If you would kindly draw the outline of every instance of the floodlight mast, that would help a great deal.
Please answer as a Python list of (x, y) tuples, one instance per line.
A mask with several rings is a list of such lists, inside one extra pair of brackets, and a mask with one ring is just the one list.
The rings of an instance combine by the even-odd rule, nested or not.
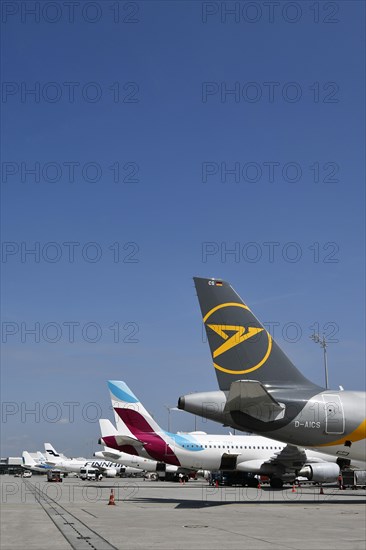
[(170, 434), (171, 430), (171, 411), (179, 411), (181, 410), (176, 407), (173, 407), (168, 405), (164, 405), (168, 412), (168, 431)]
[(328, 344), (323, 333), (322, 337), (318, 334), (314, 332), (315, 333), (309, 337), (316, 343), (319, 343), (320, 345), (323, 349), (324, 362), (325, 378), (325, 388), (328, 389), (329, 385), (328, 380), (328, 376), (327, 355), (327, 344)]

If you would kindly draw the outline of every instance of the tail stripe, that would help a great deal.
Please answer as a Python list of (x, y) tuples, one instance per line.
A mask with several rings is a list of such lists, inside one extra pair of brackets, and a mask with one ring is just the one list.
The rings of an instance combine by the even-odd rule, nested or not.
[(137, 403), (138, 400), (125, 383), (120, 381), (108, 381), (108, 386), (111, 392), (117, 397), (119, 401), (123, 401), (129, 403)]
[(224, 307), (232, 306), (241, 307), (249, 311), (250, 311), (249, 307), (247, 306), (243, 303), (243, 304), (233, 302), (230, 302), (226, 303), (220, 304), (211, 309), (204, 317), (202, 322), (206, 322), (207, 318), (208, 318), (216, 311)]
[(123, 422), (125, 422), (132, 434), (144, 443), (145, 449), (153, 459), (160, 461), (161, 460), (180, 467), (180, 463), (174, 452), (168, 444), (157, 434), (154, 431), (143, 417), (136, 411), (130, 409), (118, 408), (114, 408)]

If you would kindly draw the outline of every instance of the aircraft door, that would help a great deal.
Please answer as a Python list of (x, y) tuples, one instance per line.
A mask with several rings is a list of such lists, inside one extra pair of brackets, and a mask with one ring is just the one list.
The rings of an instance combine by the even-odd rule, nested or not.
[(339, 395), (331, 394), (323, 394), (323, 399), (325, 407), (325, 432), (328, 434), (343, 434), (345, 429), (345, 425), (344, 412), (341, 400)]
[(237, 455), (223, 454), (221, 458), (221, 463), (219, 469), (222, 470), (235, 470), (237, 465)]

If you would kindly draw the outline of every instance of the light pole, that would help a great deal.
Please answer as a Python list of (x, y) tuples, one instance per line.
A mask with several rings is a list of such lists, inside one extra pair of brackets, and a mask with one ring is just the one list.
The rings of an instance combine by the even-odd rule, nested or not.
[(310, 337), (315, 343), (319, 343), (323, 349), (324, 359), (325, 379), (325, 388), (328, 389), (328, 376), (327, 357), (327, 352), (326, 350), (327, 346), (327, 342), (325, 338), (324, 333), (321, 338), (320, 335), (315, 333)]
[(168, 412), (168, 432), (171, 433), (171, 411), (179, 411), (181, 410), (176, 407), (172, 407), (168, 405), (164, 405)]

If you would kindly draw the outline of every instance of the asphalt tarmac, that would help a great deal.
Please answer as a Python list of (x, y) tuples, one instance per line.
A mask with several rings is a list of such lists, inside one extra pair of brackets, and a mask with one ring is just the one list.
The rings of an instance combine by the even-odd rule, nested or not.
[[(284, 550), (364, 550), (366, 546), (366, 490), (340, 490), (334, 486), (325, 486), (323, 495), (318, 487), (308, 484), (294, 490), (290, 486), (280, 490), (273, 490), (264, 485), (260, 488), (224, 487), (211, 487), (204, 480), (190, 481), (184, 485), (168, 482), (144, 481), (140, 479), (104, 479), (100, 482), (87, 482), (74, 478), (65, 478), (62, 483), (48, 483), (43, 475), (25, 479), (4, 475), (0, 477), (1, 491), (1, 550), (36, 549), (68, 550), (149, 549), (170, 550), (181, 549), (213, 550), (217, 549)], [(115, 505), (108, 505), (112, 488)]]

